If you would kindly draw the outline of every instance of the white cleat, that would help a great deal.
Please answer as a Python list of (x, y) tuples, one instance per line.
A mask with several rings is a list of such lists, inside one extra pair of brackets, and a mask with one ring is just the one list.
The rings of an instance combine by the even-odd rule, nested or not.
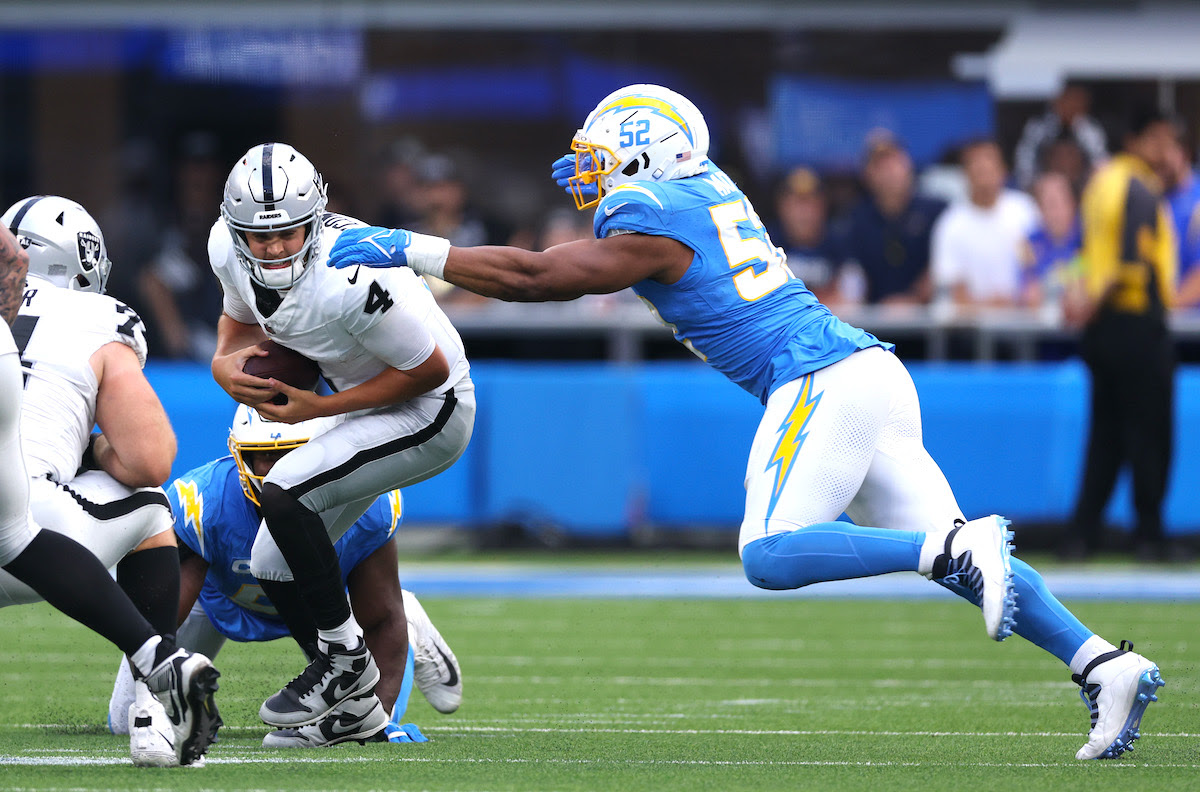
[(454, 654), (428, 616), (423, 607), (411, 592), (403, 589), (402, 594), (405, 613), (408, 624), (408, 634), (414, 657), (414, 679), (418, 687), (427, 700), (435, 709), (444, 714), (452, 713), (458, 709), (462, 700), (462, 685), (461, 670)]
[(179, 759), (176, 754), (173, 743), (174, 736), (173, 729), (163, 706), (150, 692), (144, 683), (139, 681), (136, 685), (135, 700), (128, 708), (128, 729), (132, 762), (136, 767), (168, 767), (179, 766)]
[(1147, 706), (1157, 699), (1156, 690), (1165, 685), (1157, 665), (1133, 651), (1133, 644), (1122, 640), (1120, 649), (1100, 655), (1089, 664), (1082, 675), (1073, 675), (1071, 679), (1081, 686), (1080, 695), (1090, 712), (1091, 724), (1088, 741), (1076, 754), (1076, 758), (1082, 760), (1115, 758), (1133, 749), (1133, 744), (1140, 736), (1140, 722)]
[(180, 765), (192, 765), (201, 759), (214, 739), (222, 723), (213, 697), (218, 687), (217, 679), (220, 675), (205, 655), (179, 649), (152, 669), (145, 679), (146, 686), (162, 704), (173, 732), (172, 744)]
[(1012, 532), (1007, 529), (1009, 521), (996, 514), (959, 525), (946, 535), (944, 550), (934, 561), (931, 576), (933, 580), (972, 592), (978, 601), (982, 611), (988, 636), (997, 641), (1002, 641), (1012, 633), (1015, 623), (1016, 599), (1011, 568)]

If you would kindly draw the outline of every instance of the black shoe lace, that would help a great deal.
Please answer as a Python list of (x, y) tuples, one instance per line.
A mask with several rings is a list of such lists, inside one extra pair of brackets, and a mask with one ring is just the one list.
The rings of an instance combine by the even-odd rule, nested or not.
[(1072, 681), (1081, 686), (1080, 697), (1089, 710), (1091, 724), (1091, 728), (1095, 728), (1098, 718), (1098, 696), (1101, 690), (1101, 685), (1094, 683), (1087, 683), (1082, 675), (1072, 674)]
[(983, 592), (983, 576), (979, 569), (973, 564), (971, 551), (969, 549), (956, 558), (950, 558), (947, 563), (945, 575), (941, 578), (941, 582), (953, 584), (961, 587), (970, 589), (978, 597), (982, 598)]
[(330, 658), (324, 654), (318, 654), (301, 673), (288, 683), (285, 689), (293, 691), (298, 697), (304, 695), (316, 687), (325, 675), (331, 671)]

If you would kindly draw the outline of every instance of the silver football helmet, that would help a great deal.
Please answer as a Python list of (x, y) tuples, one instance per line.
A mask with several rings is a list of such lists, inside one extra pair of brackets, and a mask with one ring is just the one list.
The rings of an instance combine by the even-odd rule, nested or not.
[[(693, 176), (708, 169), (709, 132), (703, 116), (691, 101), (676, 92), (661, 86), (649, 84), (635, 84), (620, 89), (605, 97), (589, 115), (571, 143), (576, 156), (576, 174), (568, 181), (578, 209), (583, 209), (596, 203), (608, 192), (625, 183), (637, 181), (663, 181)], [(587, 195), (582, 188), (595, 183), (599, 194)]]
[[(319, 255), (322, 219), (327, 201), (323, 179), (309, 160), (290, 145), (282, 143), (266, 143), (252, 147), (235, 165), (226, 181), (221, 212), (232, 237), (238, 261), (254, 281), (267, 288), (278, 290), (289, 289), (304, 275), (308, 265)], [(252, 254), (246, 238), (248, 232), (283, 231), (303, 227), (305, 235), (303, 246), (296, 255), (276, 260), (258, 258)]]
[(59, 196), (34, 196), (19, 201), (9, 208), (0, 219), (11, 231), (28, 255), (30, 272), (41, 276), (58, 286), (73, 290), (103, 293), (111, 268), (103, 235), (99, 226), (87, 211), (77, 202)]
[(246, 497), (259, 506), (258, 494), (261, 490), (264, 477), (255, 474), (251, 463), (245, 454), (253, 452), (290, 451), (302, 446), (310, 440), (339, 424), (338, 417), (321, 417), (290, 424), (270, 421), (263, 418), (251, 407), (240, 403), (235, 413), (228, 440), (228, 446), (237, 466), (242, 487)]

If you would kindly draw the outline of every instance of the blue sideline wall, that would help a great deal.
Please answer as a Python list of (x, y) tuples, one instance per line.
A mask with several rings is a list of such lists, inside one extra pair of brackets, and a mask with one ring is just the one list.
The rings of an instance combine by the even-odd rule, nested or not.
[[(475, 525), (513, 519), (552, 523), (579, 535), (619, 536), (641, 522), (671, 527), (738, 525), (741, 516), (745, 459), (762, 410), (756, 400), (699, 363), (663, 363), (640, 366), (481, 362), (472, 367), (479, 407), (474, 437), (466, 455), (451, 470), (406, 491), (407, 520)], [(921, 398), (926, 445), (944, 470), (966, 515), (1000, 512), (1018, 521), (1061, 521), (1069, 515), (1082, 465), (1087, 427), (1088, 381), (1085, 369), (1077, 361), (1058, 364), (909, 364)], [(173, 422), (180, 441), (174, 476), (224, 453), (233, 404), (211, 380), (207, 366), (155, 363), (146, 369)], [(1200, 368), (1183, 368), (1177, 378), (1175, 460), (1165, 516), (1170, 533), (1200, 532), (1200, 501), (1190, 490), (1200, 466)], [(1128, 487), (1124, 481), (1110, 507), (1110, 519), (1121, 525), (1132, 521)]]

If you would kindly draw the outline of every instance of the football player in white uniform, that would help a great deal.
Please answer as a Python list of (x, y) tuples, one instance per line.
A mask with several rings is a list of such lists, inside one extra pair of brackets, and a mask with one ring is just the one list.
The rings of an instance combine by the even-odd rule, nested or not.
[[(310, 618), (317, 626), (318, 654), (305, 671), (262, 705), (259, 715), (268, 725), (293, 729), (335, 718), (342, 735), (355, 723), (377, 723), (375, 687), (380, 674), (351, 611), (333, 544), (381, 494), (422, 481), (448, 468), (465, 451), (474, 422), (474, 390), (461, 340), (419, 276), (407, 270), (376, 271), (365, 268), (340, 272), (325, 266), (326, 253), (344, 229), (365, 227), (359, 220), (326, 212), (325, 184), (311, 162), (287, 143), (256, 144), (235, 164), (226, 182), (220, 218), (213, 227), (209, 244), (210, 263), (224, 290), (224, 300), (212, 370), (214, 378), (236, 401), (255, 407), (265, 419), (293, 423), (321, 416), (341, 416), (337, 425), (280, 460), (263, 480), (259, 501), (266, 530), (259, 530), (251, 554), (251, 571), (288, 624)], [(333, 392), (325, 396), (243, 373), (246, 359), (263, 353), (256, 345), (269, 338), (316, 361)], [(281, 392), (288, 399), (282, 406), (268, 402)]]
[[(1, 477), (7, 481), (20, 472), (30, 515), (21, 544), (10, 544), (6, 530), (0, 560), (0, 606), (45, 599), (114, 642), (127, 654), (139, 677), (166, 706), (174, 728), (176, 751), (171, 764), (191, 764), (202, 757), (221, 722), (212, 699), (218, 674), (207, 657), (177, 649), (173, 641), (179, 572), (169, 507), (162, 489), (175, 454), (175, 438), (160, 403), (141, 371), (146, 351), (141, 320), (127, 306), (102, 294), (109, 266), (101, 231), (82, 206), (57, 196), (36, 196), (16, 203), (1, 218), (28, 253), (28, 278), (13, 326), (14, 353), (0, 356), (6, 368), (18, 364), (24, 368), (23, 399), (19, 377), (6, 377), (4, 388), (17, 387), (2, 402), (6, 414), (20, 405), (20, 434), (25, 437), (22, 457), (15, 424)], [(116, 583), (104, 568), (117, 564)], [(25, 518), (25, 502), (12, 518)], [(52, 588), (38, 575), (53, 577)], [(39, 522), (54, 529), (39, 532)]]

